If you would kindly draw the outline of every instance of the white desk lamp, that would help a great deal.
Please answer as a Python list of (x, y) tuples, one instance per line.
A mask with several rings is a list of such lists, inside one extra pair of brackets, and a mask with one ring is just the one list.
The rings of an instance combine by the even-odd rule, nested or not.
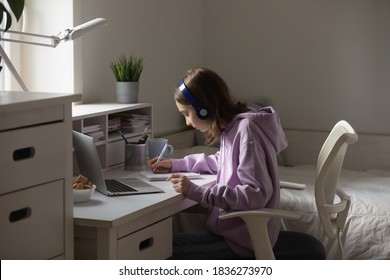
[[(99, 27), (107, 25), (107, 20), (103, 18), (97, 18), (87, 22), (73, 28), (64, 30), (57, 35), (50, 36), (38, 34), (16, 31), (8, 30), (7, 33), (21, 34), (26, 36), (42, 38), (51, 40), (50, 43), (40, 43), (32, 41), (17, 40), (5, 38), (2, 38), (0, 32), (0, 41), (4, 41), (20, 43), (42, 46), (55, 48), (62, 41), (74, 40), (82, 36), (86, 33)], [(5, 65), (6, 65), (17, 81), (19, 85), (24, 92), (28, 92), (28, 90), (11, 61), (0, 44), (0, 55), (3, 57)], [(0, 29), (1, 33), (5, 29)]]

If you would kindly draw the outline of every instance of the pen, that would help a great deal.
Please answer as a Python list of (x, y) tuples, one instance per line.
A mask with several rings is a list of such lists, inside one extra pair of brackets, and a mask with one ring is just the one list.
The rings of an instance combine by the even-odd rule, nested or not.
[(165, 144), (159, 156), (158, 157), (156, 162), (159, 162), (160, 161), (162, 157), (165, 152), (166, 149), (168, 145), (168, 143), (165, 143)]
[(145, 131), (144, 129), (143, 133), (137, 143), (139, 144), (143, 144), (146, 143), (147, 137), (148, 139), (148, 134), (146, 133), (148, 129), (148, 127), (145, 127)]
[(128, 140), (126, 138), (120, 130), (119, 129), (119, 133), (127, 145), (128, 144), (129, 144)]

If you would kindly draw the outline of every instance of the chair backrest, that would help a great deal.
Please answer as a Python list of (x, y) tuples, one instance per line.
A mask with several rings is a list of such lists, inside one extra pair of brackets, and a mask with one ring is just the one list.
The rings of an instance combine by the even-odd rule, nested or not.
[[(350, 203), (350, 199), (342, 190), (338, 188), (338, 180), (348, 145), (354, 143), (358, 140), (358, 136), (352, 127), (347, 122), (342, 120), (335, 125), (325, 141), (320, 151), (317, 163), (317, 171), (315, 185), (315, 195), (317, 207), (322, 225), (325, 233), (330, 239), (334, 238), (338, 230), (342, 230), (344, 226), (349, 209)], [(340, 202), (335, 203), (335, 199), (336, 195), (340, 197)]]

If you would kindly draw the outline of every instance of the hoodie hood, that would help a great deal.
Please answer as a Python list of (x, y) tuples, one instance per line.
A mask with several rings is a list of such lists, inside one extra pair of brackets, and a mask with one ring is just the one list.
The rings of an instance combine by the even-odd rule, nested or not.
[(231, 123), (227, 125), (225, 132), (229, 133), (228, 132), (239, 123), (242, 119), (249, 119), (253, 121), (264, 134), (272, 145), (273, 145), (277, 154), (287, 147), (287, 140), (284, 132), (281, 125), (279, 116), (274, 109), (270, 106), (258, 109), (250, 108), (249, 107), (249, 111), (239, 114), (233, 119)]

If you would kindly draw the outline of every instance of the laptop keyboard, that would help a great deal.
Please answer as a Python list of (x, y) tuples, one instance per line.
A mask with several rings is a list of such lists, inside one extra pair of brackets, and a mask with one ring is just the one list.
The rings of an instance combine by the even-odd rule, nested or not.
[(105, 179), (107, 190), (110, 192), (114, 193), (131, 192), (136, 192), (137, 190), (118, 181), (113, 179), (107, 179), (106, 181)]

